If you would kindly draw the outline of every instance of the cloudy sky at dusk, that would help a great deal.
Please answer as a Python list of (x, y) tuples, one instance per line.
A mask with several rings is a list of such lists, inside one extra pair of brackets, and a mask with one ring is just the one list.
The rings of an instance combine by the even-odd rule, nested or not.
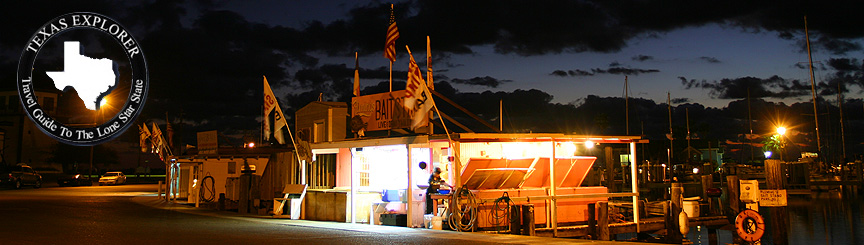
[[(819, 94), (836, 95), (836, 83), (842, 80), (848, 98), (861, 98), (862, 46), (864, 15), (859, 14), (862, 3), (850, 1), (833, 2), (793, 1), (781, 4), (746, 1), (705, 2), (701, 1), (397, 1), (394, 8), (401, 37), (397, 42), (397, 60), (393, 67), (395, 80), (405, 81), (408, 59), (404, 47), (409, 44), (422, 68), (425, 62), (425, 36), (431, 36), (436, 82), (448, 82), (461, 92), (505, 91), (537, 89), (554, 96), (553, 103), (578, 103), (588, 95), (611, 97), (623, 96), (624, 75), (629, 76), (631, 95), (665, 103), (667, 90), (678, 103), (689, 102), (723, 108), (733, 99), (744, 98), (749, 87), (754, 97), (790, 103), (810, 100), (810, 83), (804, 37), (804, 15), (808, 16)], [(6, 4), (0, 11), (0, 77), (11, 85), (23, 45), (36, 29), (52, 18), (73, 11), (92, 11), (113, 17), (135, 33), (147, 57), (151, 76), (151, 101), (156, 107), (182, 104), (190, 118), (215, 120), (213, 114), (228, 118), (257, 111), (260, 104), (261, 75), (266, 75), (282, 100), (283, 108), (300, 108), (285, 101), (321, 92), (331, 101), (350, 97), (354, 50), (360, 53), (361, 79), (364, 88), (387, 80), (388, 61), (382, 55), (390, 2), (367, 1), (154, 1), (137, 2), (85, 1), (24, 1)]]

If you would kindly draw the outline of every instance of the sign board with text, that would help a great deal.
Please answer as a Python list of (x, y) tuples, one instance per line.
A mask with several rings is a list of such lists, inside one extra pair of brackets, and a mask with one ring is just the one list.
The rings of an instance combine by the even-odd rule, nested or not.
[(787, 206), (787, 190), (771, 190), (761, 189), (760, 192), (760, 205), (767, 207), (780, 207)]
[[(352, 97), (352, 118), (359, 116), (365, 125), (364, 130), (369, 131), (387, 130), (394, 129), (410, 128), (414, 111), (409, 111), (403, 106), (406, 90), (400, 90), (391, 92)], [(420, 127), (428, 125), (428, 120), (424, 120), (425, 123), (421, 124)]]
[(218, 154), (218, 134), (216, 130), (211, 131), (197, 132), (198, 154), (201, 155), (214, 155)]

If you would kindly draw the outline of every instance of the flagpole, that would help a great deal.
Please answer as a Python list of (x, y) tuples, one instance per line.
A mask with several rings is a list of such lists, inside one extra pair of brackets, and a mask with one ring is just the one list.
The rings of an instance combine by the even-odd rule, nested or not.
[[(267, 120), (266, 114), (265, 116), (264, 114), (263, 119), (260, 125), (259, 136), (259, 140), (258, 144), (259, 146), (263, 146), (264, 130), (264, 120)], [(263, 116), (264, 112), (264, 106), (262, 103), (261, 110), (262, 111), (260, 111)]]
[[(431, 37), (427, 36), (427, 81), (428, 87), (427, 85), (427, 90), (434, 89), (433, 76), (431, 61), (432, 61), (431, 54), (431, 43), (430, 38)], [(433, 120), (433, 113), (430, 111), (428, 114), (428, 131), (429, 135), (434, 134), (434, 127), (432, 122)], [(430, 92), (430, 97), (432, 96)]]
[[(443, 127), (448, 138), (448, 143), (452, 149), (454, 149), (452, 139), (448, 129), (438, 108), (436, 103), (435, 103), (434, 99), (429, 99), (432, 105), (432, 107), (436, 112), (439, 116), (439, 120), (441, 121)], [(431, 92), (429, 92), (428, 87), (425, 83), (421, 85), (421, 86), (424, 91), (425, 92), (431, 96)], [(410, 50), (410, 49), (406, 44), (406, 49), (410, 57), (413, 57), (413, 55)], [(458, 160), (458, 155), (456, 157)], [(454, 153), (455, 155), (455, 150)]]
[[(166, 133), (171, 133), (168, 131), (169, 119), (167, 109), (165, 113), (166, 119)], [(167, 148), (170, 150), (167, 152), (171, 153), (172, 156), (173, 154), (170, 148), (170, 147), (173, 143), (169, 141), (168, 140), (168, 144), (166, 144), (166, 148)]]
[(392, 71), (393, 61), (390, 61), (389, 64), (390, 64), (389, 73), (389, 92), (392, 92)]
[(355, 65), (354, 78), (354, 82), (352, 90), (353, 95), (356, 97), (356, 96), (360, 96), (359, 87), (359, 63), (358, 52), (355, 52)]
[[(289, 133), (289, 137), (291, 138), (292, 144), (294, 148), (294, 152), (297, 159), (298, 164), (301, 170), (303, 169), (302, 163), (300, 159), (298, 148), (295, 141), (292, 133), (290, 128), (286, 123), (286, 128)], [(301, 176), (306, 174), (301, 172)], [(302, 184), (307, 184), (305, 183), (299, 183)], [(284, 112), (283, 115), (284, 117)]]

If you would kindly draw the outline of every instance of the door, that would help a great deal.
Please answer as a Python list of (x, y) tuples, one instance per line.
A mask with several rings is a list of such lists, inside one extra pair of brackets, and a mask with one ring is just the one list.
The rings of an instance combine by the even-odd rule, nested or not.
[(191, 186), (191, 180), (189, 177), (190, 171), (190, 167), (188, 166), (182, 166), (180, 167), (180, 171), (179, 178), (180, 176), (179, 184), (179, 188), (178, 192), (179, 196), (178, 198), (188, 198), (189, 187)]

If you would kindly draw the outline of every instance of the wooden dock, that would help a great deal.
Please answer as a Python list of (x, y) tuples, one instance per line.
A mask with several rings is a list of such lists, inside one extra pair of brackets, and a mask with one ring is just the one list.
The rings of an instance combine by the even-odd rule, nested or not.
[[(597, 231), (592, 231), (591, 225), (578, 225), (576, 226), (564, 226), (557, 229), (558, 237), (598, 237), (604, 228), (602, 227), (596, 227)], [(667, 230), (666, 219), (662, 217), (653, 217), (640, 220), (639, 228), (639, 232), (665, 235), (668, 234)], [(721, 227), (729, 225), (728, 219), (724, 216), (712, 216), (708, 217), (697, 217), (689, 218), (690, 227), (700, 226), (704, 226), (715, 229), (720, 229)], [(608, 234), (612, 235), (630, 233), (637, 233), (637, 228), (635, 222), (626, 222), (624, 223), (616, 223), (608, 224)], [(536, 231), (537, 236), (552, 237), (554, 233), (552, 228), (538, 228)]]

